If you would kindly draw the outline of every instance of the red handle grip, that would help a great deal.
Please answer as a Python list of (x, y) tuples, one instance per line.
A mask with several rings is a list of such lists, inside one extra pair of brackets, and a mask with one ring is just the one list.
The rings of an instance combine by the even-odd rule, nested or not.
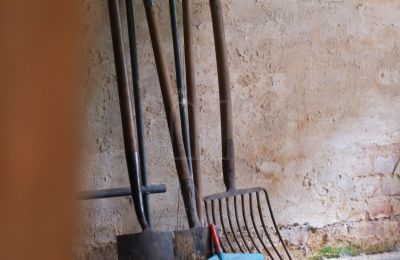
[(214, 224), (210, 224), (211, 233), (213, 242), (215, 249), (215, 253), (221, 253), (223, 252), (220, 243)]

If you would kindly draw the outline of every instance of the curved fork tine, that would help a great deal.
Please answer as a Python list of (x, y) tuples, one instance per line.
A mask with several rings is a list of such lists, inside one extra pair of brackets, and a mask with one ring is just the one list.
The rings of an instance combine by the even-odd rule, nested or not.
[(269, 210), (270, 215), (275, 229), (279, 238), (279, 239), (283, 246), (286, 253), (290, 260), (292, 260), (291, 256), (282, 238), (278, 228), (276, 224), (276, 222), (274, 216), (272, 212), (272, 208), (270, 202), (269, 197), (266, 190), (263, 190), (266, 197), (267, 203)]
[(241, 193), (242, 210), (243, 219), (245, 224), (246, 230), (257, 252), (259, 253), (262, 252), (258, 249), (257, 245), (254, 240), (250, 230), (248, 226), (245, 210), (245, 204), (244, 195), (242, 194)]
[(251, 192), (249, 195), (250, 210), (251, 216), (251, 217), (254, 228), (257, 235), (257, 236), (262, 244), (267, 253), (270, 257), (273, 260), (274, 260), (274, 258), (271, 254), (271, 253), (264, 242), (258, 230), (257, 226), (255, 222), (253, 208), (253, 197)]
[(264, 220), (264, 219), (261, 206), (259, 192), (257, 192), (256, 195), (257, 195), (257, 199), (258, 209), (262, 225), (268, 239), (274, 250), (281, 260), (282, 259), (283, 259), (281, 255), (280, 255), (278, 250), (272, 240), (269, 233), (265, 223)]
[[(217, 224), (216, 218), (217, 219), (215, 216), (214, 203), (215, 205), (214, 200), (211, 200), (212, 214), (213, 221), (214, 225), (218, 225)], [(220, 243), (223, 251), (226, 252), (225, 246), (223, 244), (221, 239)]]
[(229, 197), (226, 198), (226, 203), (228, 219), (229, 224), (234, 238), (238, 246), (239, 249), (243, 254), (244, 252), (240, 244), (238, 239), (237, 238), (236, 233), (233, 227), (232, 223), (230, 210), (229, 203)]
[(231, 250), (231, 252), (235, 252), (234, 248), (231, 243), (228, 237), (224, 223), (222, 207), (222, 204), (221, 199), (218, 199), (220, 215), (220, 218), (223, 232), (230, 248)]
[(244, 243), (249, 253), (250, 252), (251, 252), (250, 248), (247, 243), (245, 238), (244, 237), (239, 221), (239, 217), (237, 207), (237, 200), (235, 195), (234, 197), (234, 207), (235, 217), (239, 231), (239, 232)]

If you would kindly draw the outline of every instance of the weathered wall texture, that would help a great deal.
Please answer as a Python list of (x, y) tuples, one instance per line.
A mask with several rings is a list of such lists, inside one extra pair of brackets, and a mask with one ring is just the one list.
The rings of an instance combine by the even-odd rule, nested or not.
[[(349, 243), (368, 251), (392, 249), (400, 244), (400, 170), (393, 171), (400, 155), (400, 2), (393, 0), (342, 1), (338, 0), (253, 0), (249, 1), (223, 0), (234, 106), (238, 187), (264, 186), (269, 190), (278, 223), (285, 227), (283, 234), (296, 251), (299, 258), (321, 247)], [(90, 49), (90, 67), (88, 71), (84, 120), (84, 132), (86, 143), (80, 184), (82, 189), (95, 189), (126, 186), (128, 182), (124, 155), (106, 0), (84, 0), (82, 7), (88, 19), (86, 34), (94, 39)], [(153, 183), (166, 183), (168, 193), (152, 197), (153, 216), (156, 229), (172, 229), (186, 225), (173, 159), (144, 11), (141, 1), (137, 0), (135, 15), (139, 42), (138, 44), (150, 178)], [(220, 159), (220, 137), (216, 67), (209, 6), (206, 0), (195, 0), (193, 8), (197, 86), (199, 106), (201, 157), (205, 195), (223, 190)], [(84, 222), (79, 230), (82, 238), (76, 249), (77, 259), (113, 259), (115, 255), (115, 235), (140, 231), (128, 197), (79, 203)], [(173, 78), (172, 48), (167, 1), (158, 1), (161, 5), (160, 19), (162, 23), (163, 35)]]

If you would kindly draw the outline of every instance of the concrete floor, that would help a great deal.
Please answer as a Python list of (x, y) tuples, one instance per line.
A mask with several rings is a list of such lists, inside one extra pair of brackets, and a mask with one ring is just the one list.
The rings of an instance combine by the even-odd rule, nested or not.
[(354, 257), (349, 257), (339, 258), (342, 260), (346, 259), (351, 260), (400, 260), (400, 252), (389, 252), (391, 253), (387, 253), (372, 255), (366, 255)]

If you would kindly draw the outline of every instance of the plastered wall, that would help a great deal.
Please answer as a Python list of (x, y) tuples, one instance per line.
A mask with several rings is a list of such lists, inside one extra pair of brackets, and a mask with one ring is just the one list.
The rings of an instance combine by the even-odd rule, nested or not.
[[(395, 0), (318, 0), (223, 0), (223, 6), (232, 88), (236, 152), (237, 182), (238, 187), (264, 186), (269, 191), (277, 220), (297, 257), (301, 259), (326, 246), (353, 245), (366, 252), (392, 250), (400, 244), (400, 170), (394, 169), (400, 155), (400, 2)], [(81, 175), (79, 182), (80, 189), (97, 189), (127, 186), (128, 182), (123, 145), (107, 7), (106, 0), (83, 0), (82, 11), (86, 18), (86, 34), (91, 43), (87, 48), (89, 63), (86, 82), (82, 88), (85, 94), (85, 101), (82, 110), (84, 145)], [(186, 221), (179, 190), (156, 71), (142, 2), (134, 1), (147, 150), (149, 177), (152, 183), (165, 183), (168, 193), (152, 196), (152, 214), (155, 228), (160, 230), (186, 227)], [(210, 12), (207, 0), (193, 0), (193, 19), (200, 140), (201, 160), (205, 195), (223, 190), (220, 157), (220, 135), (217, 76)], [(115, 259), (115, 235), (140, 231), (129, 197), (77, 203), (83, 220), (76, 232), (81, 236), (74, 250), (77, 259)], [(167, 1), (158, 0), (163, 38), (170, 69), (171, 79), (174, 79), (172, 43)], [(126, 21), (123, 26), (126, 33)]]

